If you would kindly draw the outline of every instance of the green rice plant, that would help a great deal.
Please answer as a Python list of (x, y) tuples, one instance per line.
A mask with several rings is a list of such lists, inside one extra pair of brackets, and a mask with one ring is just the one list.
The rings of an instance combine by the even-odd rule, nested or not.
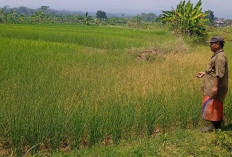
[[(195, 78), (196, 73), (204, 69), (211, 55), (207, 47), (197, 45), (195, 49), (189, 49), (187, 44), (181, 51), (177, 45), (185, 41), (173, 36), (161, 27), (154, 30), (145, 30), (108, 27), (56, 25), (51, 26), (47, 25), (8, 25), (2, 24), (0, 28), (0, 79), (1, 83), (0, 90), (0, 137), (8, 142), (10, 146), (18, 156), (26, 154), (36, 154), (39, 150), (49, 151), (80, 148), (97, 144), (106, 144), (117, 143), (122, 139), (126, 140), (155, 134), (155, 130), (168, 131), (177, 128), (189, 128), (197, 126), (200, 120), (201, 101), (200, 86), (200, 81)], [(136, 60), (136, 53), (148, 49), (157, 50), (165, 58), (161, 61), (149, 62)], [(225, 116), (228, 122), (232, 120), (229, 115), (231, 111), (229, 106), (231, 93), (229, 92), (225, 104)], [(230, 44), (226, 44), (225, 52), (232, 50)], [(232, 56), (228, 54), (229, 62)]]

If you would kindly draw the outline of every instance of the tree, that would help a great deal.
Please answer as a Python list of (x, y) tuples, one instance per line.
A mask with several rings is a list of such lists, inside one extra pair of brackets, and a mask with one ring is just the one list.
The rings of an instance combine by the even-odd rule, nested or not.
[(30, 9), (27, 8), (22, 6), (23, 7), (20, 7), (17, 9), (19, 13), (22, 13), (27, 15), (27, 14), (31, 13)]
[(47, 18), (46, 15), (44, 11), (39, 10), (35, 12), (31, 15), (31, 19), (33, 23), (41, 23), (39, 24), (46, 22)]
[(186, 3), (185, 1), (180, 1), (180, 3), (178, 4), (176, 9), (171, 8), (173, 9), (170, 11), (163, 11), (163, 13), (161, 17), (161, 21), (164, 23), (169, 23), (175, 30), (179, 30), (181, 32), (185, 34), (191, 35), (195, 35), (203, 37), (205, 40), (206, 34), (206, 24), (208, 20), (208, 19), (205, 18), (206, 14), (202, 12), (202, 8), (201, 7), (202, 3), (201, 0), (199, 0), (195, 7), (193, 7), (193, 5), (190, 1), (190, 0)]
[(206, 18), (209, 19), (209, 23), (212, 27), (214, 24), (214, 20), (215, 16), (214, 18), (214, 12), (210, 10), (204, 12), (207, 14)]
[(157, 19), (157, 15), (153, 13), (147, 13), (149, 14), (143, 13), (141, 15), (141, 19), (144, 21), (151, 22), (156, 20)]
[(6, 11), (10, 10), (10, 6), (9, 5), (5, 5), (4, 8), (5, 12)]
[(99, 10), (98, 10), (96, 14), (96, 18), (101, 19), (107, 19), (107, 17), (106, 12)]
[(91, 17), (91, 15), (90, 17), (87, 11), (84, 16), (77, 16), (77, 19), (83, 22), (84, 25), (89, 25), (89, 21), (92, 20)]
[(48, 10), (49, 6), (42, 6), (41, 5), (40, 10), (46, 12)]
[(135, 16), (130, 20), (137, 25), (141, 25), (141, 16), (137, 15), (138, 16)]
[(3, 8), (1, 9), (0, 10), (0, 23), (4, 23), (5, 21), (6, 16), (5, 9)]
[(10, 13), (7, 14), (6, 22), (7, 21), (9, 23), (19, 23), (19, 16), (21, 16), (17, 13), (16, 12), (14, 9), (11, 9)]

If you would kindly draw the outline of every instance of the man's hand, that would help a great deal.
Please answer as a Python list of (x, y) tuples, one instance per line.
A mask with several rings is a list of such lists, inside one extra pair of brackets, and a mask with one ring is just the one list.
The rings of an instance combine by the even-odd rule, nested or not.
[(217, 95), (218, 91), (218, 87), (213, 87), (212, 90), (212, 96), (215, 97)]
[(205, 74), (205, 72), (199, 72), (196, 77), (198, 78), (202, 78)]

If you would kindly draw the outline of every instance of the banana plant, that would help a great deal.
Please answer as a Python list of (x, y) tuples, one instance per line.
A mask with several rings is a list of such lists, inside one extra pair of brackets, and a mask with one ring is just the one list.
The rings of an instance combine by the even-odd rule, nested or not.
[(44, 11), (38, 10), (32, 14), (31, 17), (32, 22), (38, 23), (42, 24), (42, 23), (46, 22), (47, 18), (47, 17)]
[(86, 12), (84, 18), (84, 23), (85, 25), (89, 25), (89, 22), (91, 18), (92, 17), (88, 16), (88, 12)]
[(5, 20), (9, 23), (19, 23), (19, 19), (20, 15), (14, 10), (13, 9), (10, 11), (11, 12), (7, 14), (7, 18), (6, 19), (8, 20)]
[(173, 7), (171, 11), (163, 11), (163, 13), (160, 19), (163, 23), (170, 23), (174, 29), (178, 29), (181, 32), (185, 34), (193, 35), (197, 35), (201, 36), (202, 35), (206, 35), (206, 25), (207, 19), (204, 17), (208, 15), (204, 13), (203, 14), (201, 6), (202, 4), (201, 0), (199, 0), (197, 4), (194, 7), (193, 5), (190, 1), (190, 0), (186, 3), (186, 1), (184, 0), (185, 1), (180, 1), (180, 2), (175, 10)]
[(78, 19), (84, 22), (82, 23), (85, 25), (89, 25), (89, 21), (92, 20), (91, 17), (92, 16), (88, 16), (88, 12), (86, 12), (84, 16), (80, 16)]
[(1, 8), (3, 9), (0, 9), (0, 23), (4, 23), (6, 20), (7, 13), (5, 12), (5, 8)]

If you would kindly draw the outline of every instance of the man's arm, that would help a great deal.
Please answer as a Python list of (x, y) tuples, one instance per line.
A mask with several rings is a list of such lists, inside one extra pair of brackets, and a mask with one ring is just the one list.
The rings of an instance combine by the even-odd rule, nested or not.
[(205, 74), (205, 72), (200, 72), (197, 74), (197, 78), (202, 78)]
[(212, 96), (215, 97), (218, 93), (218, 86), (219, 88), (221, 78), (223, 78), (225, 74), (226, 65), (226, 61), (224, 57), (220, 56), (218, 56), (215, 61), (216, 77), (216, 79), (214, 85), (212, 89)]
[(212, 89), (212, 96), (215, 97), (217, 95), (218, 91), (219, 81), (220, 83), (220, 79), (217, 75), (213, 88)]

